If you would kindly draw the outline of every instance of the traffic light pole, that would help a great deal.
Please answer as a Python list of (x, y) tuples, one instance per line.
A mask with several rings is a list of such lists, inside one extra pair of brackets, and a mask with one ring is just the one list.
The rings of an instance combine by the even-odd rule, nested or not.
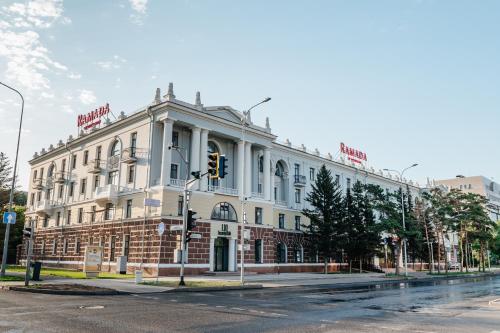
[(28, 242), (27, 256), (26, 261), (26, 267), (25, 282), (25, 286), (29, 286), (30, 274), (31, 258), (33, 250), (34, 227), (34, 222), (32, 219), (30, 222), (30, 229), (31, 227), (30, 236)]
[[(17, 93), (21, 97), (22, 103), (20, 118), (18, 134), (16, 152), (13, 173), (12, 182), (9, 199), (9, 205), (8, 212), (12, 212), (13, 204), (13, 199), (15, 188), (17, 167), (18, 157), (23, 117), (24, 107), (24, 99), (21, 93), (17, 90), (1, 82), (0, 81), (0, 85), (4, 86), (9, 89)], [(2, 256), (2, 260), (0, 272), (0, 277), (4, 277), (5, 273), (8, 251), (8, 246), (10, 230), (10, 222), (6, 226), (3, 251)]]

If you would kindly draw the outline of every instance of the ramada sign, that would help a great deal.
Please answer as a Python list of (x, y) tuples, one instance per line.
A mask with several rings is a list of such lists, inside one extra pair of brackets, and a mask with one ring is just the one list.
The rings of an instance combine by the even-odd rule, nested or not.
[(77, 121), (78, 127), (83, 127), (84, 130), (94, 127), (100, 124), (101, 123), (101, 119), (100, 118), (106, 115), (110, 112), (109, 103), (105, 103), (107, 104), (98, 108), (93, 111), (89, 112), (88, 114), (78, 115), (78, 117)]
[(365, 153), (347, 146), (343, 143), (340, 143), (340, 149), (341, 153), (346, 154), (348, 159), (349, 160), (356, 163), (360, 163), (365, 162), (367, 161), (367, 157)]

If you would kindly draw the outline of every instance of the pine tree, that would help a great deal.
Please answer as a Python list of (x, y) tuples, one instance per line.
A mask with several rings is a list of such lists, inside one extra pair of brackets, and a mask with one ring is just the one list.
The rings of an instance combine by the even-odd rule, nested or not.
[(7, 204), (9, 200), (9, 196), (10, 192), (12, 177), (12, 167), (8, 158), (3, 152), (0, 152), (0, 208)]
[(310, 219), (309, 230), (310, 244), (312, 252), (317, 254), (323, 258), (325, 265), (325, 275), (327, 272), (327, 264), (330, 258), (335, 257), (340, 251), (340, 235), (339, 230), (343, 218), (342, 193), (339, 184), (334, 181), (330, 171), (323, 165), (319, 170), (314, 184), (312, 184), (312, 191), (309, 192), (305, 200), (310, 203), (313, 209), (304, 209), (303, 214)]

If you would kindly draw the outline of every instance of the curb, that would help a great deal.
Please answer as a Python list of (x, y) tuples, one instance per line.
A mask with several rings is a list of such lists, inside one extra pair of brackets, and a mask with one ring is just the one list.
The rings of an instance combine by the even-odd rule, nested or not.
[(169, 290), (163, 291), (160, 293), (166, 293), (187, 292), (193, 292), (216, 291), (221, 291), (242, 290), (263, 289), (263, 285), (259, 284), (255, 284), (253, 285), (234, 286), (218, 287), (186, 287), (176, 288)]
[(56, 290), (40, 288), (33, 288), (14, 286), (2, 286), (1, 289), (3, 290), (23, 292), (36, 293), (44, 294), (63, 295), (88, 296), (106, 296), (115, 295), (128, 294), (130, 293), (125, 293), (115, 290), (91, 291), (83, 291), (61, 290)]

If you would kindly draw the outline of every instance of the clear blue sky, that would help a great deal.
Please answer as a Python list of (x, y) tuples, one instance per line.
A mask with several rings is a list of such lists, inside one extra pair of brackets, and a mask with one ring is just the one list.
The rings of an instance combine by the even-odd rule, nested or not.
[[(13, 84), (25, 93), (27, 100), (25, 129), (20, 155), (21, 186), (27, 185), (28, 160), (34, 152), (76, 133), (76, 116), (106, 102), (110, 103), (112, 110), (130, 112), (150, 102), (157, 86), (165, 91), (169, 82), (174, 82), (175, 93), (179, 99), (194, 101), (195, 91), (200, 90), (204, 105), (230, 105), (241, 110), (269, 95), (273, 100), (253, 113), (252, 120), (263, 125), (265, 117), (269, 115), (272, 129), (283, 140), (288, 137), (295, 144), (335, 154), (341, 141), (366, 152), (370, 163), (376, 168), (402, 168), (415, 162), (421, 164), (407, 175), (423, 184), (427, 176), (436, 179), (453, 177), (457, 174), (482, 175), (500, 180), (498, 145), (499, 141), (500, 97), (498, 90), (500, 79), (500, 1), (441, 1), (419, 0), (369, 1), (161, 1), (157, 0), (77, 1), (67, 2), (42, 0), (34, 2), (2, 1), (0, 7), (0, 80)], [(0, 150), (14, 157), (17, 115), (16, 96), (0, 89)]]

